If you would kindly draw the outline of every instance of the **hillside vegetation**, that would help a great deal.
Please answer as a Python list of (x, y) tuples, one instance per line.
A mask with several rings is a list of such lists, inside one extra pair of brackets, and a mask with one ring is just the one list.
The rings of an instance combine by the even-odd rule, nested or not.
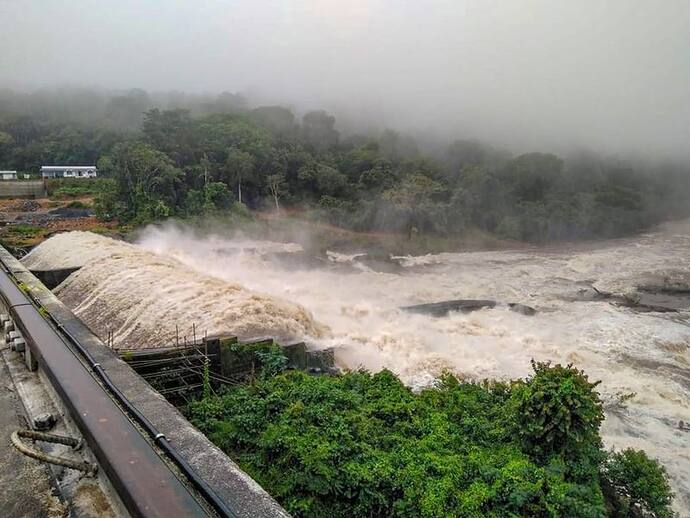
[[(85, 164), (98, 162), (101, 175), (111, 180), (100, 185), (96, 206), (100, 218), (136, 224), (167, 218), (259, 209), (279, 210), (296, 206), (310, 218), (358, 231), (382, 231), (418, 235), (460, 235), (472, 229), (515, 240), (535, 241), (615, 236), (631, 232), (664, 220), (689, 215), (690, 165), (667, 161), (645, 162), (582, 151), (563, 158), (550, 153), (532, 152), (516, 155), (475, 140), (447, 138), (448, 144), (421, 145), (414, 139), (391, 130), (365, 135), (339, 133), (335, 118), (322, 110), (309, 111), (300, 118), (281, 105), (250, 108), (240, 97), (226, 94), (213, 98), (177, 98), (178, 109), (162, 109), (162, 102), (139, 90), (109, 97), (27, 96), (3, 92), (0, 101), (0, 163), (3, 167), (35, 172), (44, 163)], [(71, 185), (55, 192), (56, 197), (83, 194), (79, 186)], [(80, 108), (87, 97), (91, 104)]]

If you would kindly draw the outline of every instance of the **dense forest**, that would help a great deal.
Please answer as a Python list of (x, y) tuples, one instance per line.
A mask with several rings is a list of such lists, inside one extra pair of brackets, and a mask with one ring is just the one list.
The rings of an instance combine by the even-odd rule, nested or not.
[(103, 183), (95, 203), (99, 217), (137, 224), (174, 216), (184, 217), (223, 211), (298, 209), (302, 215), (351, 229), (447, 235), (461, 234), (468, 229), (477, 229), (508, 239), (535, 241), (617, 236), (666, 220), (689, 215), (690, 165), (669, 161), (654, 162), (602, 156), (588, 151), (572, 152), (565, 158), (541, 151), (516, 155), (475, 140), (448, 138), (446, 145), (420, 145), (415, 139), (390, 129), (373, 134), (340, 133), (334, 116), (320, 109), (299, 116), (284, 106), (251, 107), (240, 95), (196, 96), (177, 93), (151, 94), (138, 89), (117, 94), (85, 90), (43, 90), (28, 94), (0, 90), (0, 168), (36, 172), (44, 164), (98, 164), (102, 176), (111, 180)]

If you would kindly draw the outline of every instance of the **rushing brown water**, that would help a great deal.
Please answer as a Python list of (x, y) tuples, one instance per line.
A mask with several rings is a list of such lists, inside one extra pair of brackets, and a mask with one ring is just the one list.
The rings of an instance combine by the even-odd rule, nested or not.
[(199, 273), (173, 258), (154, 254), (134, 245), (86, 232), (71, 232), (58, 235), (42, 244), (23, 260), (28, 267), (34, 269), (60, 268), (66, 265), (82, 267), (55, 289), (56, 295), (74, 311), (95, 333), (104, 338), (112, 335), (115, 346), (122, 348), (162, 347), (185, 341), (200, 339), (203, 335), (230, 334), (242, 337), (273, 336), (288, 340), (305, 336), (320, 337), (324, 330), (303, 307), (285, 300), (255, 292), (237, 284)]
[[(177, 227), (149, 228), (136, 247), (77, 232), (50, 239), (25, 259), (27, 265), (71, 266), (70, 261), (88, 265), (56, 290), (84, 319), (101, 330), (104, 316), (116, 323), (116, 337), (159, 338), (183, 313), (216, 331), (237, 331), (241, 334), (275, 334), (307, 339), (318, 347), (335, 346), (342, 367), (390, 368), (411, 386), (424, 386), (447, 368), (469, 379), (521, 377), (529, 374), (531, 358), (574, 364), (599, 381), (607, 416), (602, 432), (608, 447), (637, 447), (660, 459), (668, 469), (677, 495), (676, 509), (685, 515), (690, 507), (690, 447), (690, 338), (690, 317), (688, 296), (641, 292), (639, 285), (671, 283), (675, 286), (690, 282), (690, 223), (683, 221), (637, 237), (591, 244), (516, 251), (452, 253), (394, 258), (400, 269), (385, 274), (370, 269), (362, 255), (329, 253), (320, 266), (300, 266), (300, 261), (284, 261), (284, 257), (299, 253), (299, 245), (214, 236), (201, 237)], [(499, 300), (497, 307), (466, 314), (456, 313), (440, 318), (402, 312), (400, 306), (460, 298)], [(679, 308), (679, 313), (642, 312), (595, 299), (592, 287), (647, 303)], [(533, 317), (509, 311), (504, 302), (521, 302), (539, 310)], [(241, 306), (246, 297), (257, 297), (256, 304)], [(165, 319), (148, 312), (163, 311)]]

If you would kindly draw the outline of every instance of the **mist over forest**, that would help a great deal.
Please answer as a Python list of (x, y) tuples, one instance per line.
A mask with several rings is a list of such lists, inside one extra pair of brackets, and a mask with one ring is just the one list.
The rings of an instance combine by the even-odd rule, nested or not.
[(288, 208), (345, 228), (449, 235), (477, 229), (506, 238), (532, 241), (615, 236), (643, 229), (660, 221), (686, 216), (690, 163), (686, 142), (690, 129), (690, 61), (686, 49), (690, 7), (686, 2), (588, 2), (564, 5), (539, 0), (511, 3), (433, 1), (418, 5), (383, 0), (346, 2), (312, 1), (254, 3), (214, 1), (175, 4), (174, 10), (160, 1), (108, 3), (108, 8), (90, 9), (80, 1), (0, 2), (0, 12), (7, 28), (0, 36), (0, 167), (35, 172), (41, 165), (97, 163), (106, 179), (97, 204), (100, 216), (137, 224), (170, 216), (185, 217), (221, 210)]
[(541, 150), (560, 153), (579, 146), (606, 152), (688, 156), (686, 139), (690, 131), (690, 56), (687, 51), (690, 5), (683, 0), (550, 2), (546, 0), (499, 2), (436, 0), (420, 3), (385, 0), (308, 0), (256, 2), (217, 0), (186, 2), (147, 1), (3, 0), (0, 5), (3, 30), (0, 36), (0, 85), (22, 90), (67, 85), (126, 90), (136, 87), (152, 92), (174, 90), (195, 93), (241, 92), (256, 105), (287, 104), (302, 112), (321, 107), (335, 115), (342, 131), (389, 128), (443, 139), (474, 138), (517, 152)]
[(255, 106), (244, 95), (226, 92), (216, 95), (185, 94), (180, 92), (150, 93), (140, 89), (117, 92), (83, 88), (60, 88), (23, 93), (10, 90), (0, 91), (0, 158), (4, 168), (35, 173), (43, 164), (98, 164), (104, 180), (96, 197), (96, 210), (101, 218), (139, 224), (174, 216), (184, 218), (230, 211), (295, 209), (310, 218), (359, 231), (378, 230), (407, 233), (410, 238), (417, 234), (456, 235), (473, 228), (509, 239), (535, 241), (615, 236), (637, 231), (658, 222), (687, 216), (690, 168), (685, 160), (605, 154), (577, 148), (561, 156), (539, 150), (517, 153), (471, 138), (420, 139), (391, 129), (356, 132), (341, 131), (335, 116), (319, 108), (301, 114), (281, 105)]

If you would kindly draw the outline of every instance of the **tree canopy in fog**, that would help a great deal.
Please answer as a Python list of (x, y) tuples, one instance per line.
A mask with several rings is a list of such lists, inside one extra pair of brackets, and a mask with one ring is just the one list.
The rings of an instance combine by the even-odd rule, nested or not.
[(373, 230), (417, 234), (457, 235), (475, 229), (516, 240), (566, 239), (618, 235), (639, 230), (657, 222), (687, 216), (690, 187), (690, 164), (682, 161), (618, 156), (583, 150), (559, 156), (542, 150), (517, 153), (476, 140), (456, 138), (446, 145), (425, 143), (395, 130), (359, 133), (341, 131), (336, 116), (322, 109), (308, 110), (301, 117), (286, 105), (253, 106), (239, 94), (176, 96), (173, 103), (169, 96), (137, 90), (115, 93), (101, 91), (47, 90), (29, 94), (9, 91), (0, 94), (0, 161), (5, 168), (31, 172), (48, 163), (78, 164), (98, 163), (102, 175), (112, 179), (96, 199), (100, 216), (139, 224), (171, 216), (188, 217), (231, 208), (236, 200), (248, 208), (280, 210), (285, 206), (302, 211), (306, 216), (356, 230)]
[(690, 133), (690, 65), (686, 49), (690, 3), (672, 0), (659, 4), (641, 1), (556, 3), (539, 0), (509, 3), (436, 0), (419, 4), (389, 1), (199, 2), (170, 5), (159, 0), (110, 2), (85, 7), (81, 1), (0, 2), (3, 20), (0, 89), (0, 167), (33, 172), (46, 163), (99, 163), (102, 173), (114, 180), (99, 198), (100, 215), (137, 223), (167, 216), (192, 216), (240, 201), (251, 209), (293, 207), (321, 220), (359, 230), (375, 229), (409, 233), (457, 234), (473, 227), (508, 238), (534, 240), (616, 235), (687, 214), (689, 158), (685, 141)]
[[(81, 0), (3, 0), (0, 5), (3, 29), (0, 33), (0, 86), (26, 89), (70, 85), (121, 89), (124, 94), (111, 102), (109, 117), (116, 119), (146, 107), (145, 95), (124, 92), (132, 87), (169, 92), (169, 108), (185, 101), (185, 92), (241, 92), (256, 105), (290, 104), (300, 115), (316, 106), (334, 114), (344, 130), (393, 127), (429, 138), (450, 140), (449, 135), (490, 141), (517, 152), (532, 149), (561, 152), (566, 148), (583, 145), (604, 151), (679, 154), (687, 156), (686, 139), (690, 131), (690, 55), (687, 50), (690, 3), (684, 0), (634, 0), (558, 2), (543, 0), (492, 2), (477, 0), (434, 0), (422, 2), (397, 2), (393, 0), (302, 0), (265, 2), (218, 0), (170, 3), (163, 0), (85, 2)], [(212, 110), (236, 103), (237, 99), (231, 95), (214, 100)], [(85, 104), (94, 101), (94, 94), (80, 95)]]

